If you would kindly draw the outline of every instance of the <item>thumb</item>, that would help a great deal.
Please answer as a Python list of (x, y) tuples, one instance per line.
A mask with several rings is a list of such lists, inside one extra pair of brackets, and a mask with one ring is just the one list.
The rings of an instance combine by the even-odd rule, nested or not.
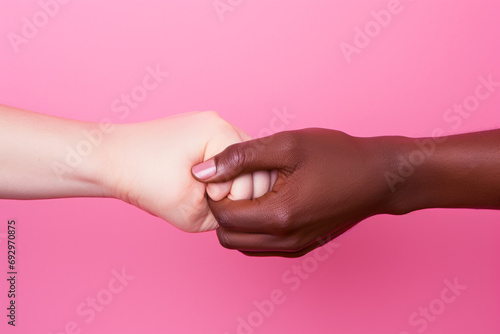
[(256, 171), (278, 169), (284, 167), (286, 153), (284, 149), (287, 145), (280, 145), (280, 140), (273, 135), (268, 137), (257, 139), (231, 145), (220, 153), (200, 164), (196, 165), (192, 168), (192, 173), (197, 180), (204, 182), (224, 182), (235, 178), (241, 174), (246, 173), (250, 173)]

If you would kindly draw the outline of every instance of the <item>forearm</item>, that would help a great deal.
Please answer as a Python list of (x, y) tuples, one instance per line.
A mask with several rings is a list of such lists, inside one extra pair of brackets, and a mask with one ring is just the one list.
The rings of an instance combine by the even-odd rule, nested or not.
[(100, 167), (105, 157), (105, 133), (102, 137), (100, 142), (91, 143), (84, 134), (99, 128), (99, 124), (82, 122), (59, 118), (4, 106), (0, 106), (0, 198), (23, 199), (32, 199), (70, 197), (84, 197), (107, 196)]
[(392, 213), (403, 213), (426, 208), (473, 208), (500, 209), (500, 130), (487, 131), (443, 137), (442, 140), (429, 138), (419, 140), (399, 137), (393, 140), (396, 154), (391, 154), (388, 170), (396, 176), (397, 182), (392, 182), (391, 209)]

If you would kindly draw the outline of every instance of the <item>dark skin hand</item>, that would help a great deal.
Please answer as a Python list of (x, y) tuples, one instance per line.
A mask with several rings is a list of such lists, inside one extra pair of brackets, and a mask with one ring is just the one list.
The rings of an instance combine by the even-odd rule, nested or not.
[(425, 208), (477, 208), (500, 209), (500, 130), (496, 130), (437, 138), (378, 137), (366, 138), (354, 137), (338, 131), (323, 129), (305, 129), (278, 133), (271, 136), (233, 145), (213, 158), (216, 168), (215, 176), (206, 175), (202, 182), (224, 182), (241, 174), (261, 170), (278, 170), (278, 177), (271, 191), (261, 197), (250, 200), (231, 201), (227, 198), (217, 202), (209, 200), (210, 207), (219, 224), (217, 232), (220, 243), (227, 248), (239, 250), (248, 255), (297, 257), (303, 255), (338, 236), (368, 217), (379, 214), (393, 214), (398, 215)]

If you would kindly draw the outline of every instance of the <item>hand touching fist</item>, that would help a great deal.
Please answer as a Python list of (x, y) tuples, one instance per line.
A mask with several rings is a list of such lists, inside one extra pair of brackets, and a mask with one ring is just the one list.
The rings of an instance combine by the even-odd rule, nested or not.
[(243, 174), (260, 170), (278, 170), (278, 176), (272, 190), (261, 197), (253, 200), (231, 201), (227, 199), (219, 201), (210, 201), (210, 206), (220, 225), (217, 232), (221, 244), (228, 248), (241, 250), (249, 255), (266, 255), (299, 256), (346, 231), (360, 221), (372, 215), (384, 212), (389, 190), (382, 175), (387, 166), (383, 157), (384, 145), (377, 139), (356, 138), (338, 131), (322, 129), (305, 129), (296, 131), (281, 132), (268, 137), (233, 145), (214, 157), (215, 171), (209, 175), (195, 175), (206, 182), (221, 182)]
[(227, 196), (234, 200), (259, 197), (269, 190), (271, 182), (269, 172), (265, 171), (243, 174), (232, 181), (207, 185), (195, 179), (191, 173), (191, 168), (220, 152), (229, 145), (250, 139), (250, 137), (218, 116), (215, 112), (193, 112), (142, 123), (118, 125), (115, 131), (111, 134), (106, 147), (106, 161), (103, 165), (106, 185), (112, 196), (120, 199), (167, 221), (183, 231), (198, 232), (215, 229), (218, 225), (208, 206), (206, 192), (214, 200), (220, 200)]

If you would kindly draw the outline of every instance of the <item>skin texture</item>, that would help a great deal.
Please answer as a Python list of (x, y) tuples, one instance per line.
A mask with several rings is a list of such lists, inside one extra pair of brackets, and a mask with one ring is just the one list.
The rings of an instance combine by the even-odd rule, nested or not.
[(219, 201), (209, 200), (210, 207), (219, 223), (217, 233), (220, 243), (226, 248), (239, 250), (248, 255), (298, 257), (338, 236), (366, 218), (378, 214), (393, 214), (398, 215), (425, 208), (477, 208), (500, 209), (500, 130), (437, 138), (376, 137), (370, 138), (357, 138), (338, 131), (322, 129), (305, 129), (280, 133), (264, 138), (233, 145), (214, 157), (217, 174), (202, 181), (207, 182), (224, 182), (241, 174), (261, 170), (278, 170), (277, 179), (271, 191), (257, 199), (233, 201), (227, 198)]
[[(223, 120), (214, 112), (195, 112), (142, 123), (115, 125), (108, 125), (104, 130), (100, 124), (75, 121), (36, 113), (0, 105), (0, 198), (19, 199), (30, 199), (76, 197), (112, 197), (122, 200), (163, 219), (182, 230), (190, 232), (199, 232), (215, 229), (218, 225), (208, 206), (206, 192), (216, 199), (229, 198), (240, 199), (257, 197), (268, 191), (271, 185), (270, 172), (250, 173), (228, 182), (207, 185), (194, 179), (190, 172), (191, 167), (211, 157), (231, 144), (250, 139), (245, 133)], [(79, 147), (91, 147), (89, 152), (78, 157), (72, 156), (68, 165), (68, 151), (77, 151)], [(89, 136), (93, 137), (94, 143), (90, 145)]]
[[(208, 185), (197, 181), (190, 172), (192, 166), (211, 157), (233, 143), (249, 139), (247, 135), (222, 119), (214, 111), (179, 115), (149, 122), (121, 125), (113, 132), (107, 147), (110, 156), (108, 179), (106, 188), (111, 190), (112, 197), (120, 199), (167, 221), (181, 230), (188, 232), (201, 232), (215, 229), (218, 225), (208, 206), (206, 192), (218, 199), (228, 196), (234, 199), (242, 199), (256, 197), (268, 191), (270, 186), (270, 172), (249, 173), (224, 183)], [(255, 193), (253, 184), (261, 191)], [(264, 191), (259, 184), (264, 183)]]

